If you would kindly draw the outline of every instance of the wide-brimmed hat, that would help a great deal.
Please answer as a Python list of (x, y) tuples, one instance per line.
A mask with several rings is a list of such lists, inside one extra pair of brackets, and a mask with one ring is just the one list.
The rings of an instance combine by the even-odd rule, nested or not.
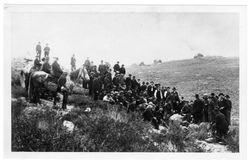
[(218, 97), (219, 96), (224, 96), (224, 94), (223, 93), (219, 93)]

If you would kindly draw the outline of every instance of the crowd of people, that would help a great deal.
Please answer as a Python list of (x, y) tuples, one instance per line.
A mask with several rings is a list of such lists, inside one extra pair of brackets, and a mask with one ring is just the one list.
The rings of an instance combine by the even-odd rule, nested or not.
[[(174, 87), (163, 86), (159, 83), (155, 83), (154, 81), (143, 81), (130, 74), (126, 75), (126, 70), (124, 64), (120, 65), (119, 60), (113, 67), (113, 73), (110, 64), (106, 63), (102, 60), (98, 66), (87, 58), (83, 64), (86, 68), (90, 77), (90, 81), (83, 81), (83, 87), (89, 90), (89, 95), (95, 100), (102, 100), (108, 103), (121, 105), (128, 110), (126, 112), (137, 112), (141, 114), (142, 118), (146, 121), (150, 121), (155, 128), (158, 129), (160, 125), (167, 125), (169, 118), (174, 114), (179, 114), (183, 116), (183, 122), (190, 123), (194, 123), (198, 124), (202, 122), (209, 122), (212, 126), (218, 137), (221, 137), (227, 134), (230, 123), (231, 115), (232, 103), (229, 96), (222, 93), (216, 95), (215, 93), (205, 94), (201, 97), (197, 94), (194, 95), (194, 100), (192, 101), (185, 100), (184, 97), (180, 97), (176, 88)], [(53, 72), (53, 74), (59, 78), (63, 72), (58, 63), (58, 58), (57, 57), (51, 66), (49, 63), (49, 53), (50, 49), (47, 43), (44, 52), (43, 64), (40, 63), (41, 51), (40, 43), (39, 42), (36, 49), (37, 53), (36, 59), (34, 62), (34, 67), (36, 67), (42, 71), (49, 73)], [(75, 54), (71, 58), (71, 71), (76, 71), (76, 63)]]

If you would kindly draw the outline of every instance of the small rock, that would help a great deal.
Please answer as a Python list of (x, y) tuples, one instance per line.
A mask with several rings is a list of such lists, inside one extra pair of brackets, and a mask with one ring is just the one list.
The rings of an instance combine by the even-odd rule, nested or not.
[(66, 121), (63, 122), (63, 126), (66, 127), (67, 131), (72, 132), (73, 132), (75, 126), (72, 122), (64, 120)]
[(38, 128), (42, 130), (46, 130), (50, 127), (49, 126), (48, 122), (47, 122), (43, 120), (41, 121), (39, 121), (38, 124)]
[(86, 112), (91, 112), (91, 108), (89, 107), (88, 107), (83, 111)]

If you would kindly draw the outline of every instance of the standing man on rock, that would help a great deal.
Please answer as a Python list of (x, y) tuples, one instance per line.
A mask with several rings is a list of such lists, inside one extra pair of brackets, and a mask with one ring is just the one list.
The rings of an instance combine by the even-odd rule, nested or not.
[(76, 63), (75, 54), (73, 54), (73, 56), (71, 58), (71, 71), (75, 71), (76, 69)]
[(98, 68), (98, 72), (99, 71), (101, 75), (104, 75), (106, 71), (106, 67), (103, 62), (103, 60), (101, 60), (101, 62)]
[(49, 57), (50, 49), (48, 45), (48, 43), (46, 43), (46, 45), (44, 49), (44, 57)]
[(90, 71), (90, 61), (88, 56), (84, 63), (85, 66), (88, 71)]
[(42, 48), (40, 44), (40, 42), (38, 42), (38, 44), (36, 46), (36, 53), (40, 62), (41, 59), (41, 54)]

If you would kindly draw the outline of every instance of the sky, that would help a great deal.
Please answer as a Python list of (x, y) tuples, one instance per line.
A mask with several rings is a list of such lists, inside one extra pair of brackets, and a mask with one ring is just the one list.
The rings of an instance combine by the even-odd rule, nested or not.
[(163, 61), (186, 59), (191, 58), (199, 52), (205, 55), (230, 57), (239, 55), (239, 18), (237, 14), (229, 13), (182, 13), (152, 12), (120, 12), (107, 13), (99, 12), (72, 12), (68, 13), (62, 12), (20, 12), (11, 14), (11, 41), (12, 57), (26, 56), (24, 57), (34, 58), (35, 54), (35, 46), (40, 41), (43, 49), (47, 42), (52, 50), (50, 56), (59, 57), (59, 62), (65, 67), (70, 67), (70, 57), (75, 54), (77, 62), (77, 66), (81, 65), (88, 56), (95, 64), (99, 64), (101, 60), (107, 61), (113, 64), (118, 60), (122, 64), (129, 65), (142, 62), (148, 64), (153, 63), (153, 59), (160, 59)]

